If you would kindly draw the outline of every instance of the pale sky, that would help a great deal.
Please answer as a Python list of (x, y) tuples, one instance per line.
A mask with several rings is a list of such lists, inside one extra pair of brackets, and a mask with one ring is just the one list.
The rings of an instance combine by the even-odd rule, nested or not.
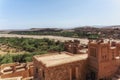
[(105, 25), (120, 25), (120, 0), (0, 0), (0, 29), (19, 29), (38, 28), (43, 28), (47, 27), (60, 28), (67, 28), (81, 26), (90, 25), (88, 26), (96, 25), (100, 26)]

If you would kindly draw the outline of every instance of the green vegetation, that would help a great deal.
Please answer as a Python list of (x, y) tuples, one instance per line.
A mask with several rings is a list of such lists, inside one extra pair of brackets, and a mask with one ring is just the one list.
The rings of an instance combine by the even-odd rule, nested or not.
[(0, 44), (8, 45), (9, 46), (17, 49), (22, 51), (26, 51), (28, 53), (20, 54), (10, 54), (10, 53), (0, 56), (0, 64), (15, 62), (27, 62), (32, 61), (32, 56), (40, 54), (44, 54), (50, 51), (55, 51), (60, 52), (64, 50), (64, 44), (62, 42), (58, 41), (50, 40), (46, 38), (42, 39), (37, 39), (21, 38), (2, 38), (4, 37), (0, 38)]
[(54, 40), (50, 40), (46, 38), (42, 39), (38, 39), (26, 38), (6, 38), (2, 37), (1, 39), (0, 37), (0, 44), (4, 44), (17, 49), (19, 50), (23, 50), (29, 52), (34, 52), (49, 51), (54, 51), (52, 50), (57, 51), (62, 50), (60, 51), (64, 50), (64, 45), (63, 47), (64, 44), (62, 42), (58, 41), (55, 42)]
[(48, 52), (43, 51), (45, 52), (32, 53), (28, 53), (20, 54), (7, 54), (0, 56), (0, 64), (10, 63), (15, 62), (21, 62), (19, 63), (27, 62), (31, 62), (32, 61), (32, 57), (35, 55), (39, 55), (47, 53)]
[(99, 35), (95, 34), (91, 35), (90, 34), (88, 38), (91, 39), (95, 39), (99, 38)]
[(27, 35), (48, 35), (59, 36), (70, 37), (74, 36), (75, 33), (73, 32), (48, 32), (34, 31), (14, 31), (9, 33), (10, 34), (14, 34)]
[(46, 32), (48, 31), (43, 32), (39, 31), (15, 31), (8, 33), (10, 34), (14, 34), (27, 35), (49, 35), (58, 36), (69, 37), (82, 38), (88, 38), (95, 35), (94, 39), (95, 38), (98, 38), (100, 36), (97, 34), (90, 34), (86, 32), (81, 31), (83, 32), (77, 31), (71, 31), (73, 32), (65, 31), (51, 32)]

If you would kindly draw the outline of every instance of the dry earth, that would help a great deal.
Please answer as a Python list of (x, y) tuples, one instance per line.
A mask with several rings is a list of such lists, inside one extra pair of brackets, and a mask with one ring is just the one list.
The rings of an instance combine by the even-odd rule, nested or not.
[(74, 40), (75, 39), (80, 40), (81, 44), (87, 44), (88, 40), (89, 39), (85, 39), (75, 38), (66, 37), (56, 36), (51, 36), (41, 35), (43, 36), (39, 35), (41, 36), (35, 35), (24, 35), (10, 34), (0, 34), (0, 37), (15, 37), (22, 38), (20, 37), (27, 38), (33, 38), (38, 39), (47, 38), (57, 40), (59, 40), (63, 42), (69, 40)]
[[(85, 38), (83, 39), (78, 38), (74, 38), (66, 37), (58, 36), (44, 35), (24, 35), (10, 34), (0, 34), (0, 37), (14, 37), (23, 38), (21, 37), (26, 38), (33, 38), (38, 39), (47, 38), (61, 41), (62, 42), (69, 40), (75, 40), (75, 39), (80, 41), (82, 45), (83, 44), (87, 44), (89, 40)], [(110, 40), (113, 41), (120, 42), (120, 40), (119, 39), (113, 40), (114, 39)], [(108, 41), (110, 39), (105, 39), (105, 41)]]

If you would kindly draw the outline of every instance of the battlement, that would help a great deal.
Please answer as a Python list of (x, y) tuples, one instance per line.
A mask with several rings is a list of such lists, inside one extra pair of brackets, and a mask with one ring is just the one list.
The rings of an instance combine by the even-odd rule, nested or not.
[(118, 42), (107, 40), (100, 39), (98, 40), (89, 40), (88, 46), (89, 45), (94, 45), (98, 46), (96, 45), (100, 46), (105, 45), (103, 46), (108, 46), (113, 48), (114, 47), (118, 47), (119, 46), (120, 48), (120, 42)]
[(108, 40), (104, 40), (100, 39), (102, 40), (90, 40), (88, 44), (89, 48), (88, 51), (89, 49), (89, 53), (94, 54), (95, 52), (97, 56), (97, 53), (99, 57), (100, 53), (102, 55), (106, 55), (106, 57), (113, 57), (111, 56), (118, 57), (120, 54), (120, 43)]

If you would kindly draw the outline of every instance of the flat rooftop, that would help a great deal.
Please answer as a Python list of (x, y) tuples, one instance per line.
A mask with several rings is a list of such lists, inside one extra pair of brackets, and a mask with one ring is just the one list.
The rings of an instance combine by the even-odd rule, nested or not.
[(66, 52), (61, 52), (61, 54), (56, 53), (52, 54), (44, 55), (38, 55), (33, 57), (36, 59), (36, 60), (41, 62), (47, 67), (55, 66), (59, 65), (73, 62), (82, 60), (86, 60), (88, 56), (88, 54), (73, 54)]
[(83, 50), (79, 50), (79, 52), (86, 54), (88, 50), (89, 49), (81, 49)]

